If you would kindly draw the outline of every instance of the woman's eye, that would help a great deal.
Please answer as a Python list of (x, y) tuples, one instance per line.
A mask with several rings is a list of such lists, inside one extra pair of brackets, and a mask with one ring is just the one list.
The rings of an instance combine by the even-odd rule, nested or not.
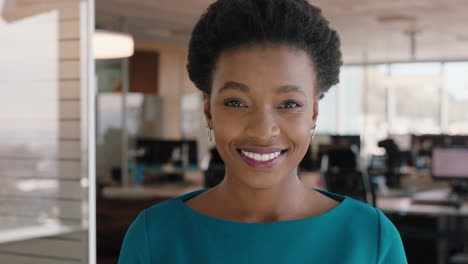
[(245, 107), (245, 105), (238, 100), (232, 99), (230, 100), (226, 100), (224, 103), (224, 105), (232, 107)]
[(289, 101), (285, 102), (282, 106), (282, 108), (292, 108), (301, 107), (302, 105), (297, 102), (293, 101)]

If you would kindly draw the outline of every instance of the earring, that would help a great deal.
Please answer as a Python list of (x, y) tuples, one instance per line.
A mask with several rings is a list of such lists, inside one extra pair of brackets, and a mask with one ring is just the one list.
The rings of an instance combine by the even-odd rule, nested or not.
[(208, 137), (210, 142), (212, 142), (212, 139), (213, 135), (212, 137), (212, 132), (209, 126), (206, 124), (206, 128), (208, 128)]
[(312, 136), (312, 141), (314, 139), (315, 133), (315, 128), (316, 130), (315, 126), (314, 128), (310, 130), (310, 132)]

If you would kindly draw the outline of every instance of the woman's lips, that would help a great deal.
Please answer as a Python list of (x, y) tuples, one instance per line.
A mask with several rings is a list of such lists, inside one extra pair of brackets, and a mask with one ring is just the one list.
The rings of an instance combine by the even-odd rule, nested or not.
[(244, 148), (242, 149), (238, 149), (238, 153), (247, 164), (252, 167), (257, 169), (273, 167), (284, 155), (286, 151), (285, 149), (275, 148), (254, 149), (248, 148)]

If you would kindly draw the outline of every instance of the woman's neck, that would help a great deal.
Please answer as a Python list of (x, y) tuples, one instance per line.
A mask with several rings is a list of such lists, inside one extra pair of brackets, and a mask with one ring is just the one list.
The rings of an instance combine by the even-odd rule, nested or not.
[(237, 219), (236, 221), (257, 223), (262, 222), (272, 222), (277, 221), (290, 220), (295, 218), (306, 210), (311, 201), (311, 197), (314, 192), (305, 186), (303, 184), (297, 176), (288, 178), (288, 182), (283, 182), (269, 188), (252, 188), (241, 183), (231, 181), (227, 176), (219, 186), (212, 188), (222, 205), (224, 210), (230, 214), (230, 218)]

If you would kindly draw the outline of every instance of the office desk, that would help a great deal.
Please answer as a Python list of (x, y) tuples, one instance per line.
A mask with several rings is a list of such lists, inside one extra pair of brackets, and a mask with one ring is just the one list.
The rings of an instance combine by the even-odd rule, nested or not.
[[(396, 213), (402, 215), (409, 215), (440, 216), (457, 216), (468, 217), (468, 202), (463, 203), (460, 208), (450, 206), (430, 204), (424, 204), (412, 203), (412, 196), (394, 197), (379, 196), (378, 194), (376, 204), (378, 208), (387, 213)], [(444, 195), (448, 194), (449, 189), (438, 189), (434, 190), (425, 191), (423, 192), (427, 194), (432, 193), (437, 196)]]
[(194, 191), (204, 188), (202, 172), (198, 171), (193, 172), (186, 172), (185, 175), (186, 181), (181, 183), (163, 183), (150, 185), (112, 186), (107, 186), (102, 189), (102, 197), (109, 199), (139, 200), (166, 198), (172, 198)]
[[(399, 195), (395, 192), (388, 196), (377, 195), (376, 206), (383, 211), (396, 225), (402, 236), (403, 240), (426, 241), (436, 241), (437, 261), (433, 263), (447, 263), (450, 245), (452, 243), (464, 243), (465, 248), (464, 253), (468, 253), (468, 202), (464, 202), (461, 207), (457, 208), (453, 206), (430, 204), (420, 204), (412, 202), (412, 195)], [(447, 195), (450, 189), (444, 187), (443, 189), (427, 190), (420, 192), (413, 193), (413, 195), (425, 195), (442, 196)], [(426, 223), (430, 222), (430, 219), (434, 219), (435, 226), (431, 227)]]

